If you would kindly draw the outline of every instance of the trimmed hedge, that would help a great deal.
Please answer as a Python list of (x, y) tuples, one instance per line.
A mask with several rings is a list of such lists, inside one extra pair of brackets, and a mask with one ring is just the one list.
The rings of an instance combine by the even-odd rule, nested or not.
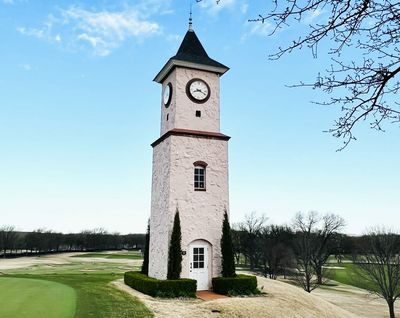
[(125, 284), (145, 294), (155, 297), (195, 297), (196, 295), (197, 284), (196, 280), (189, 279), (167, 280), (161, 280), (154, 278), (145, 275), (140, 272), (135, 272), (131, 271), (124, 274), (124, 280)]
[(246, 275), (242, 274), (239, 274), (234, 277), (216, 277), (212, 279), (213, 291), (220, 294), (227, 295), (245, 295), (258, 294), (260, 293), (257, 288), (257, 280), (255, 276)]

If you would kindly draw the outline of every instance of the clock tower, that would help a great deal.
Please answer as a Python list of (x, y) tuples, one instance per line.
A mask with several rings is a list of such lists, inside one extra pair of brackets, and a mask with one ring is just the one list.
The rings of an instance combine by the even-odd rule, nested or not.
[(181, 246), (183, 253), (181, 277), (196, 279), (198, 291), (211, 288), (211, 278), (221, 275), (221, 257), (220, 244), (224, 212), (229, 209), (228, 178), (228, 137), (220, 132), (220, 77), (228, 70), (226, 66), (210, 58), (190, 25), (176, 55), (169, 59), (153, 81), (162, 84), (160, 137), (152, 144), (153, 152), (152, 190), (150, 228), (149, 276), (161, 279), (167, 279), (168, 259), (168, 252), (174, 217), (178, 209), (181, 222), (182, 242)]

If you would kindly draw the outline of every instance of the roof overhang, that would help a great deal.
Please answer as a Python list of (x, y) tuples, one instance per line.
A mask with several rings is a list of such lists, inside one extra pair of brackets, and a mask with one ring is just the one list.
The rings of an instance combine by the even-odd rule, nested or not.
[(231, 137), (218, 132), (214, 132), (200, 131), (195, 130), (181, 129), (176, 128), (171, 130), (170, 130), (165, 133), (154, 142), (151, 145), (153, 148), (159, 144), (167, 138), (171, 136), (182, 136), (198, 138), (209, 139), (221, 140), (228, 141)]
[(158, 83), (162, 83), (166, 76), (168, 76), (171, 71), (176, 67), (183, 67), (212, 72), (222, 75), (230, 69), (226, 67), (219, 67), (202, 64), (184, 61), (174, 59), (170, 59), (156, 76), (153, 80), (154, 81)]

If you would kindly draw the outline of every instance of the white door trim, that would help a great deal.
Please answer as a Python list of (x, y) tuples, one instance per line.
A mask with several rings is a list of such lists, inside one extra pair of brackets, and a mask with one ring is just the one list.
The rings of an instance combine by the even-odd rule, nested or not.
[(209, 282), (210, 256), (211, 248), (210, 244), (206, 241), (199, 240), (192, 242), (189, 246), (189, 278), (197, 280), (197, 290), (209, 290)]

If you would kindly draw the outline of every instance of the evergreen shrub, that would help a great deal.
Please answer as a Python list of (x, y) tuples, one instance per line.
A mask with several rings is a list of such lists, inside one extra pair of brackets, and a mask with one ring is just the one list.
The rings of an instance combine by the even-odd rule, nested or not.
[(160, 280), (155, 278), (149, 277), (139, 272), (130, 271), (124, 274), (124, 280), (125, 284), (145, 294), (155, 297), (196, 297), (196, 291), (197, 287), (196, 280), (188, 279), (166, 280)]
[(149, 258), (149, 254), (150, 236), (150, 220), (148, 220), (147, 233), (146, 231), (145, 242), (144, 253), (144, 257), (141, 269), (141, 273), (148, 275)]
[(223, 223), (222, 228), (221, 247), (222, 261), (222, 277), (236, 277), (235, 266), (234, 255), (233, 248), (231, 232), (227, 211), (225, 210)]
[(212, 279), (213, 291), (219, 294), (228, 295), (248, 295), (261, 294), (257, 288), (257, 280), (255, 276), (239, 274), (234, 277), (215, 277)]
[(172, 232), (170, 241), (168, 257), (168, 265), (167, 280), (176, 280), (180, 278), (181, 271), (182, 267), (182, 260), (181, 237), (181, 230), (179, 214), (178, 208), (175, 214)]

